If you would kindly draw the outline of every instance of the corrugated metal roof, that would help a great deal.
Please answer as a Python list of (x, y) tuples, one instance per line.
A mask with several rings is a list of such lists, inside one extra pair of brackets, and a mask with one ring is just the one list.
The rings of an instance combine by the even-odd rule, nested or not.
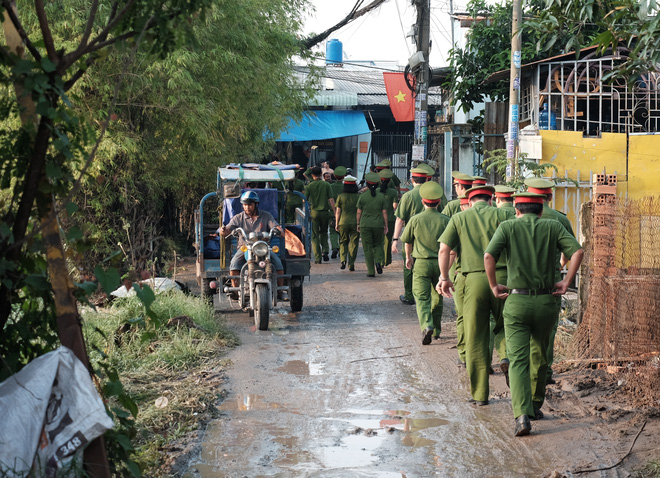
[[(547, 62), (559, 61), (566, 59), (576, 59), (576, 51), (572, 51), (567, 53), (559, 54), (555, 56), (528, 63), (521, 66), (521, 71), (528, 69), (530, 67)], [(505, 70), (501, 70), (493, 73), (483, 82), (486, 83), (502, 80), (509, 79), (510, 75), (510, 68)], [(580, 49), (580, 59), (587, 53), (597, 48), (597, 46), (591, 46)]]
[[(319, 91), (312, 106), (351, 106), (346, 103), (351, 98), (357, 97), (357, 105), (365, 106), (376, 105), (389, 105), (384, 84), (383, 69), (346, 69), (339, 67), (328, 67), (321, 73), (322, 83), (326, 89)], [(434, 106), (442, 105), (442, 97), (440, 88), (431, 88), (429, 93), (428, 104)], [(298, 69), (298, 73), (304, 76), (306, 72), (304, 69)]]
[(309, 106), (321, 106), (325, 107), (330, 106), (358, 106), (358, 94), (354, 92), (337, 91), (327, 90), (322, 90), (315, 95), (314, 99), (309, 102)]

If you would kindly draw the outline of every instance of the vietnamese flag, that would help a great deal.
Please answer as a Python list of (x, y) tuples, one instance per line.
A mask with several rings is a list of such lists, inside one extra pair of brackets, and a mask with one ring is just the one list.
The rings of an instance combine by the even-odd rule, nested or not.
[(414, 102), (413, 93), (408, 87), (405, 80), (404, 73), (383, 72), (386, 91), (391, 110), (396, 122), (414, 121)]

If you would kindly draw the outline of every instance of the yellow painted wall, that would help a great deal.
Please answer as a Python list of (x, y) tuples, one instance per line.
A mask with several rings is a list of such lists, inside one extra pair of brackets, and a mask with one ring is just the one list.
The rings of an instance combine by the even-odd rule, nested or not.
[(660, 195), (660, 135), (634, 135), (630, 136), (628, 159), (628, 196), (635, 199), (647, 196), (656, 196)]
[[(550, 163), (557, 167), (556, 176), (561, 177), (566, 177), (584, 184), (589, 182), (592, 175), (598, 173), (617, 174), (617, 193), (625, 198), (627, 191), (626, 160), (626, 146), (627, 138), (625, 134), (603, 133), (601, 138), (585, 137), (581, 132), (542, 130), (542, 163)], [(578, 214), (581, 203), (591, 200), (591, 190), (587, 188), (582, 188), (578, 191), (573, 187), (564, 188), (560, 186), (555, 189), (552, 207), (566, 213), (577, 234), (578, 231)], [(660, 143), (657, 150), (660, 151)]]
[[(581, 132), (542, 130), (542, 162), (554, 164), (558, 168), (557, 177), (567, 177), (582, 183), (588, 183), (592, 175), (598, 173), (617, 174), (617, 196), (636, 198), (660, 195), (660, 135), (628, 135), (617, 133), (603, 133), (601, 138), (583, 137)], [(567, 213), (577, 233), (577, 213), (581, 204), (590, 200), (591, 194), (588, 188), (580, 189), (579, 194), (574, 187), (564, 188), (560, 186), (555, 189), (552, 207)]]

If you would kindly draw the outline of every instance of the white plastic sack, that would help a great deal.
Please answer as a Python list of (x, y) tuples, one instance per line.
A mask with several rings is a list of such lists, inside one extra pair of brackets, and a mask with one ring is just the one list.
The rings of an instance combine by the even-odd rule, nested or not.
[[(181, 286), (175, 281), (169, 278), (163, 277), (155, 277), (157, 278), (144, 280), (139, 282), (140, 286), (148, 285), (157, 293), (164, 292), (173, 289), (182, 290)], [(136, 293), (133, 287), (127, 290), (125, 286), (123, 285), (111, 293), (112, 296), (117, 297), (130, 297), (136, 295)]]
[(60, 469), (67, 464), (91, 441), (113, 427), (113, 422), (106, 412), (100, 397), (85, 367), (70, 349), (63, 346), (34, 360), (20, 371), (0, 384), (0, 476), (24, 477), (33, 469), (34, 476), (56, 477)]

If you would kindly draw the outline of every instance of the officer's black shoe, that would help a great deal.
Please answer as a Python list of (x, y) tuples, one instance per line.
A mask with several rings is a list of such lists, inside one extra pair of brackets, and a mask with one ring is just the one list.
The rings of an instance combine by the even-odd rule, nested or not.
[(494, 370), (492, 366), (489, 366), (488, 372), (490, 375), (494, 374)]
[(531, 421), (532, 420), (539, 420), (544, 418), (544, 414), (541, 409), (535, 408), (534, 411), (534, 417), (529, 417)]
[(375, 274), (367, 274), (367, 277), (375, 277)]
[(416, 301), (412, 300), (406, 299), (405, 295), (400, 295), (399, 298), (401, 302), (407, 305), (414, 305)]
[(529, 417), (526, 415), (520, 415), (515, 421), (515, 426), (514, 435), (520, 437), (518, 436), (522, 436), (529, 435), (532, 427)]
[(500, 369), (503, 374), (504, 374), (506, 383), (507, 386), (510, 387), (509, 380), (509, 372), (508, 374), (509, 368), (509, 359), (506, 359), (506, 358), (501, 360), (500, 365)]
[(329, 257), (327, 252), (325, 253), (323, 253), (322, 258), (323, 256), (323, 261), (329, 261)]
[(383, 270), (381, 264), (377, 263), (375, 265), (376, 271), (378, 274), (382, 274), (383, 272)]
[(338, 251), (339, 253), (338, 249), (333, 249), (332, 251), (331, 258), (334, 259), (338, 257)]
[(440, 335), (434, 335), (433, 338), (433, 340), (438, 340), (440, 339)]
[(422, 331), (422, 345), (428, 345), (431, 343), (432, 339), (432, 335), (434, 331), (435, 330), (431, 327), (427, 327), (423, 333)]
[(471, 404), (478, 406), (485, 406), (489, 404), (489, 402), (488, 400), (480, 401), (474, 399), (470, 399), (467, 401)]
[(551, 377), (550, 377), (546, 379), (546, 384), (549, 385), (556, 384), (556, 381)]
[(343, 261), (341, 263), (340, 269), (344, 270), (346, 267), (346, 263), (347, 262)]
[(355, 271), (355, 269), (354, 265), (350, 265), (349, 267), (349, 271)]

